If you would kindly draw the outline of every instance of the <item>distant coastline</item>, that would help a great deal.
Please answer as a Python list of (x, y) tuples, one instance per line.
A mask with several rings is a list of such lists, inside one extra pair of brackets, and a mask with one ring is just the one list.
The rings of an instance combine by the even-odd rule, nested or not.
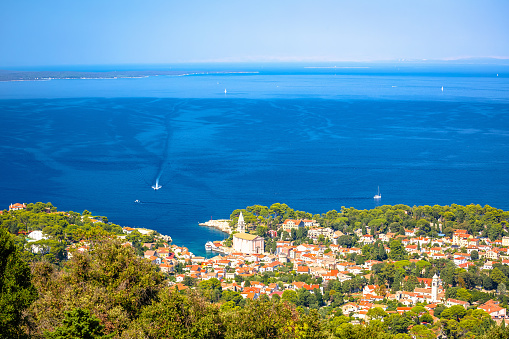
[(55, 79), (62, 80), (79, 79), (77, 80), (92, 79), (114, 79), (137, 78), (144, 78), (154, 76), (179, 76), (202, 75), (207, 74), (211, 75), (216, 74), (256, 74), (259, 72), (235, 71), (198, 71), (194, 72), (190, 71), (117, 71), (95, 72), (73, 71), (20, 71), (0, 70), (0, 81), (47, 81)]

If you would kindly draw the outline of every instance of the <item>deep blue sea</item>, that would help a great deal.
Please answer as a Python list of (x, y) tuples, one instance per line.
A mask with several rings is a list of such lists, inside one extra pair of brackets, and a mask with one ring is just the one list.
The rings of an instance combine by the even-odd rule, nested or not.
[[(414, 68), (307, 68), (294, 65), (290, 67), (252, 67), (244, 70), (259, 72), (247, 74), (203, 74), (124, 79), (67, 80), (0, 82), (0, 209), (14, 202), (51, 202), (61, 210), (90, 211), (123, 226), (152, 228), (173, 237), (174, 243), (187, 246), (195, 253), (203, 255), (205, 241), (224, 238), (224, 233), (197, 225), (212, 218), (228, 218), (232, 210), (256, 204), (269, 205), (278, 202), (316, 214), (343, 206), (367, 209), (377, 206), (373, 198), (379, 185), (383, 199), (377, 204), (438, 205), (475, 203), (509, 210), (509, 67)], [(155, 192), (151, 187), (159, 176), (163, 188)], [(232, 64), (227, 70), (237, 70)]]

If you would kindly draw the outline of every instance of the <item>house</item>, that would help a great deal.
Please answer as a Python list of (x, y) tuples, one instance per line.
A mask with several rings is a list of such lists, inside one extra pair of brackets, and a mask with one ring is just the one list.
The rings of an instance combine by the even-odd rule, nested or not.
[(499, 302), (492, 299), (481, 305), (478, 308), (483, 310), (487, 312), (491, 317), (493, 319), (501, 319), (499, 318), (505, 319), (507, 315), (506, 312), (506, 308), (500, 307)]
[(464, 264), (468, 261), (466, 257), (462, 256), (455, 256), (454, 260), (454, 264), (457, 266), (462, 265), (460, 264)]
[(21, 203), (13, 203), (15, 204), (10, 204), (9, 209), (9, 211), (14, 211), (26, 209), (26, 205), (25, 203), (19, 204)]
[(361, 236), (358, 242), (363, 243), (365, 245), (369, 244), (373, 244), (375, 241), (374, 237), (371, 235), (366, 234)]
[(148, 258), (147, 259), (153, 256), (158, 256), (157, 252), (153, 250), (148, 250), (144, 252), (144, 258)]
[(473, 238), (473, 236), (468, 234), (467, 230), (456, 230), (454, 234), (453, 235), (453, 239), (452, 243), (453, 245), (457, 245), (461, 247), (468, 247), (469, 243), (469, 239)]
[(321, 234), (322, 235), (327, 239), (332, 239), (334, 232), (331, 228), (313, 228), (308, 231), (308, 237), (314, 240), (318, 240)]
[(159, 248), (156, 250), (157, 256), (162, 257), (160, 258), (165, 258), (169, 256), (170, 254), (169, 250), (170, 249), (162, 247), (164, 248)]
[(448, 257), (445, 254), (441, 253), (431, 253), (430, 256), (430, 258), (435, 259), (445, 259)]
[(492, 270), (493, 268), (493, 262), (491, 261), (487, 261), (482, 268), (484, 270)]
[(298, 274), (309, 274), (309, 267), (307, 266), (298, 266), (296, 272)]
[(316, 220), (312, 219), (314, 220), (303, 219), (302, 222), (304, 223), (304, 227), (320, 227), (320, 223), (316, 222)]
[(379, 285), (366, 285), (363, 290), (363, 292), (362, 290), (363, 296), (370, 294), (371, 295), (375, 295), (376, 297), (377, 293), (374, 291), (379, 289)]
[(443, 249), (440, 247), (433, 247), (428, 250), (432, 253), (430, 254), (442, 253)]
[(346, 280), (351, 280), (352, 278), (352, 277), (348, 275), (343, 272), (339, 272), (337, 275), (337, 279), (341, 282), (348, 281)]
[(409, 253), (411, 254), (416, 253), (420, 253), (420, 251), (416, 248), (419, 246), (415, 245), (407, 245), (406, 247), (405, 245), (405, 250)]
[(445, 306), (450, 307), (455, 305), (459, 305), (464, 307), (466, 310), (470, 305), (470, 303), (465, 301), (458, 300), (450, 298), (446, 300), (445, 305)]
[(122, 228), (123, 232), (124, 233), (129, 234), (133, 232), (134, 230), (135, 232), (135, 229), (130, 227), (124, 227)]
[(304, 228), (305, 226), (304, 222), (301, 220), (290, 219), (286, 219), (283, 223), (282, 225), (283, 231), (290, 233), (292, 229)]
[(166, 273), (168, 273), (173, 272), (174, 266), (166, 263), (163, 263), (159, 265), (161, 272)]
[(508, 236), (504, 236), (503, 238), (502, 236), (502, 246), (509, 246), (509, 238)]
[(403, 315), (403, 313), (408, 312), (413, 308), (409, 307), (397, 307), (396, 311), (401, 315)]
[(411, 237), (415, 237), (416, 235), (416, 230), (405, 229), (405, 236)]
[(491, 250), (486, 251), (484, 257), (493, 260), (498, 260), (500, 256), (499, 252), (494, 248)]
[(28, 234), (29, 241), (35, 241), (44, 240), (48, 239), (48, 237), (44, 236), (42, 231), (38, 230), (37, 231), (33, 231)]
[(151, 256), (147, 258), (145, 259), (147, 259), (153, 263), (159, 265), (161, 264), (161, 258), (155, 256)]

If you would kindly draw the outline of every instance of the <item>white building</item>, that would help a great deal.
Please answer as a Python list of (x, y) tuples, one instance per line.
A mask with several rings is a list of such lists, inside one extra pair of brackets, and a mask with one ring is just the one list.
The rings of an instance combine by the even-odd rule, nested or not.
[(432, 291), (431, 296), (432, 302), (437, 302), (438, 300), (439, 302), (438, 297), (439, 277), (435, 273), (432, 279)]
[(254, 235), (245, 233), (245, 224), (242, 212), (241, 213), (238, 221), (237, 230), (240, 232), (233, 235), (233, 245), (234, 251), (249, 254), (259, 254), (264, 253), (264, 238), (259, 236)]
[(48, 239), (46, 236), (44, 236), (42, 231), (38, 230), (37, 231), (33, 231), (28, 234), (28, 239), (29, 237), (32, 241), (36, 241)]

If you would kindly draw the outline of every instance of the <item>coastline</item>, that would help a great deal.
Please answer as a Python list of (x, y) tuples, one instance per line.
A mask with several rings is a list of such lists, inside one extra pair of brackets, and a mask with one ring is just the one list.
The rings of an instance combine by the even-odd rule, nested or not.
[(147, 235), (152, 234), (150, 233), (158, 234), (158, 236), (157, 236), (170, 243), (172, 243), (172, 239), (171, 236), (167, 235), (164, 235), (155, 230), (149, 229), (142, 227), (138, 228), (134, 227), (134, 228), (127, 227), (123, 227), (124, 231), (126, 229), (130, 229), (135, 230), (142, 234)]
[(228, 219), (222, 219), (212, 220), (212, 219), (208, 221), (203, 223), (198, 223), (199, 226), (213, 227), (223, 232), (229, 234), (227, 235), (231, 234), (232, 230), (229, 224), (232, 221)]

